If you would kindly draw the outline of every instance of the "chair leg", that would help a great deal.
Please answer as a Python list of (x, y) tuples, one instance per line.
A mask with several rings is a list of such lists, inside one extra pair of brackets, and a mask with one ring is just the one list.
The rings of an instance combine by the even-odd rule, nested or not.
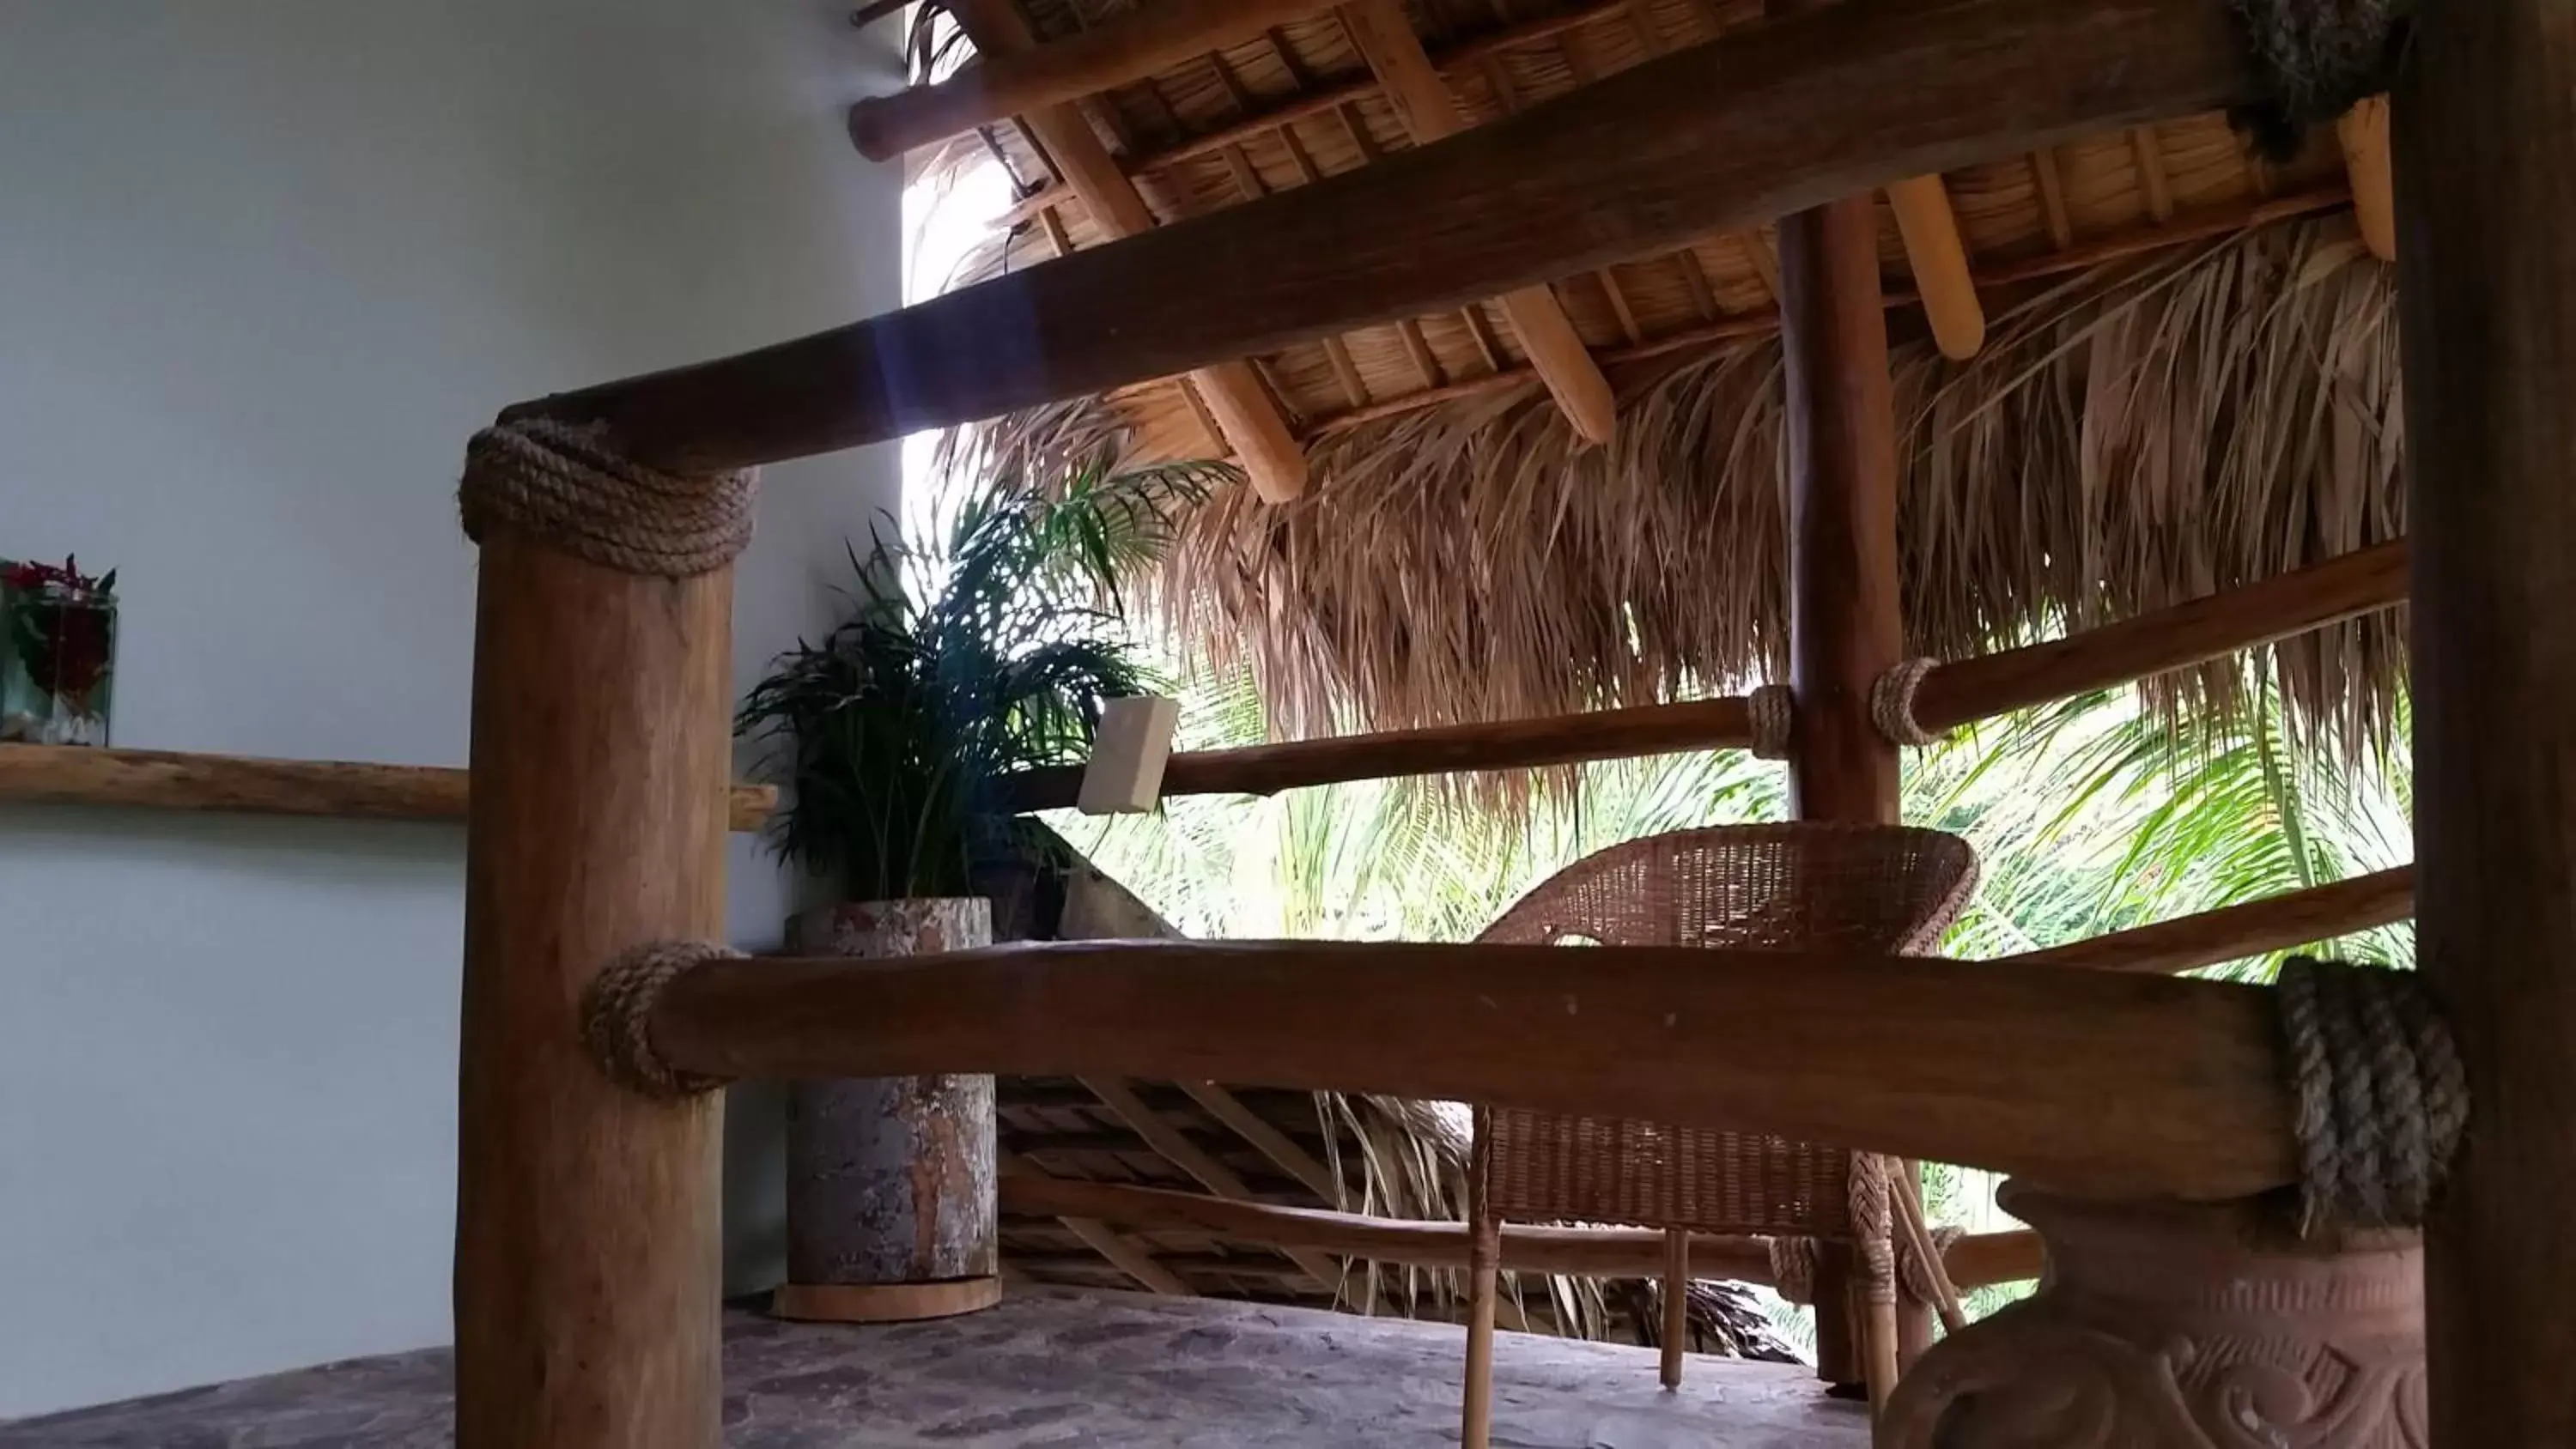
[(1892, 1298), (1882, 1303), (1874, 1292), (1865, 1306), (1862, 1331), (1864, 1368), (1869, 1399), (1874, 1413), (1884, 1407), (1898, 1379), (1899, 1339), (1897, 1306)]
[(1661, 1383), (1666, 1390), (1678, 1389), (1681, 1381), (1684, 1355), (1689, 1338), (1688, 1299), (1688, 1232), (1669, 1228), (1665, 1233), (1666, 1264), (1663, 1282), (1663, 1317), (1661, 1355)]
[(1486, 1111), (1476, 1110), (1467, 1185), (1470, 1238), (1470, 1296), (1461, 1439), (1462, 1449), (1488, 1449), (1491, 1424), (1492, 1376), (1499, 1251), (1499, 1223), (1492, 1214), (1490, 1200), (1490, 1149)]

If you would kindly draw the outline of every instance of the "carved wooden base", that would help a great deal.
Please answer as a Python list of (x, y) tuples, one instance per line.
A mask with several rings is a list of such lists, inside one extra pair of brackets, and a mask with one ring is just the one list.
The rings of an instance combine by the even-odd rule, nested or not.
[(2003, 1205), (2038, 1229), (2049, 1249), (2049, 1274), (2038, 1293), (1939, 1343), (1906, 1376), (1886, 1407), (1876, 1438), (1878, 1449), (2425, 1449), (2422, 1246), (2414, 1233), (2382, 1232), (2295, 1240), (2271, 1205), (2086, 1204), (2014, 1185), (2004, 1189)]

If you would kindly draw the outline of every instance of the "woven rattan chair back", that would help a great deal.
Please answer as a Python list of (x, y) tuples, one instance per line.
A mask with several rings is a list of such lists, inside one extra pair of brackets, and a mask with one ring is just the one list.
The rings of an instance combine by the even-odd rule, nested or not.
[[(1573, 864), (1532, 891), (1478, 938), (1488, 942), (1851, 950), (1913, 955), (1931, 950), (1974, 886), (1975, 854), (1960, 838), (1931, 830), (1821, 823), (1714, 827), (1662, 835), (1612, 847)], [(1594, 1117), (1496, 1107), (1489, 1113), (1491, 1214), (1501, 1220), (1594, 1222), (1731, 1234), (1849, 1238), (1849, 1151), (1775, 1137), (1680, 1127), (1636, 1119)]]

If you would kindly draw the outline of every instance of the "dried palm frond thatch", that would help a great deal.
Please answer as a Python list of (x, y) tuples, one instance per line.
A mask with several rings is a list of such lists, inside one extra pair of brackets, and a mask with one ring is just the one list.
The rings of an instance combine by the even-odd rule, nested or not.
[[(1200, 653), (1256, 673), (1275, 725), (1288, 735), (1540, 715), (1687, 696), (1779, 674), (1787, 629), (1780, 346), (1763, 337), (1726, 345), (1623, 381), (1621, 428), (1610, 446), (1586, 449), (1535, 387), (1492, 392), (1327, 434), (1315, 444), (1310, 493), (1276, 508), (1233, 488), (1194, 513), (1155, 584), (1164, 620)], [(2082, 274), (1997, 310), (1987, 350), (1961, 365), (1916, 342), (1897, 348), (1902, 560), (1910, 651), (1955, 659), (2249, 582), (2403, 534), (2397, 356), (2391, 276), (2340, 217), (2281, 225)], [(2383, 737), (2403, 665), (2402, 616), (2386, 612), (2285, 643), (2266, 655), (2294, 723), (2358, 745)], [(1128, 449), (1140, 419), (1114, 396), (1025, 413), (982, 430), (970, 443), (981, 468), (1040, 468)], [(2219, 665), (2153, 682), (2154, 699), (2227, 727), (2247, 699), (2242, 669)]]

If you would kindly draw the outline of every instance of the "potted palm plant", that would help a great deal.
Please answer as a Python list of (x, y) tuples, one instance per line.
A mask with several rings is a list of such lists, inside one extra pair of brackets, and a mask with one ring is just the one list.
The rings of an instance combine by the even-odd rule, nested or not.
[[(792, 917), (786, 931), (791, 952), (885, 958), (989, 945), (993, 909), (972, 885), (992, 863), (1026, 861), (1040, 832), (1009, 814), (1002, 793), (1014, 772), (1086, 759), (1106, 699), (1143, 693), (1147, 685), (1122, 636), (1121, 574), (1160, 555), (1178, 510), (1203, 499), (1222, 469), (1188, 463), (1128, 472), (1088, 470), (1048, 488), (1009, 474), (963, 502), (934, 545), (916, 548), (878, 534), (864, 557), (854, 549), (849, 615), (822, 640), (787, 651), (741, 706), (737, 730), (764, 745), (791, 801), (776, 819), (775, 848), (829, 883), (836, 901)], [(998, 1299), (993, 1081), (988, 1075), (803, 1082), (791, 1088), (788, 1133), (788, 1279), (774, 1305), (784, 1317), (881, 1320), (966, 1311)]]

